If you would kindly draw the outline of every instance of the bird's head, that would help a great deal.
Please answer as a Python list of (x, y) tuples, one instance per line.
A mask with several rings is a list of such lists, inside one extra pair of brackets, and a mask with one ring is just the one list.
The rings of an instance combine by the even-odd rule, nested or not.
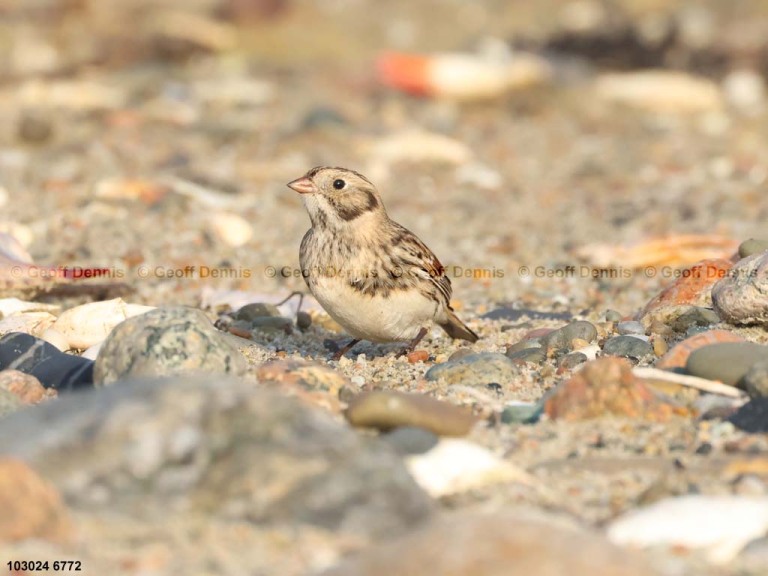
[(317, 167), (312, 169), (304, 176), (287, 184), (290, 188), (303, 195), (304, 202), (311, 219), (313, 227), (343, 228), (357, 226), (375, 219), (387, 217), (382, 201), (374, 185), (362, 175), (352, 170), (335, 167)]

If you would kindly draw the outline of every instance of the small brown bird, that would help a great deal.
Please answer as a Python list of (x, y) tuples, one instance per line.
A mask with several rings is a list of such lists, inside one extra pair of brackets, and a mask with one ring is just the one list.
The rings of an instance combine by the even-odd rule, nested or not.
[(389, 218), (378, 192), (372, 183), (359, 173), (339, 167), (316, 167), (300, 178), (289, 183), (289, 187), (302, 195), (312, 225), (300, 244), (300, 264), (305, 280), (310, 290), (330, 316), (349, 332), (354, 339), (333, 356), (337, 360), (361, 340), (380, 342), (408, 341), (409, 345), (403, 352), (413, 350), (427, 332), (427, 327), (432, 321), (441, 326), (449, 336), (475, 342), (479, 337), (460, 320), (450, 306), (451, 284), (440, 261), (420, 239), (407, 229)]

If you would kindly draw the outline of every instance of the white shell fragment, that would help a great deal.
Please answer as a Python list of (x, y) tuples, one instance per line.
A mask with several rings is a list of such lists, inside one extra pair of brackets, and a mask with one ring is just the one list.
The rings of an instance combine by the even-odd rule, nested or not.
[(52, 327), (50, 327), (43, 332), (40, 336), (42, 339), (51, 344), (64, 353), (71, 348), (67, 340), (59, 331)]
[(142, 314), (154, 309), (154, 307), (126, 303), (120, 297), (112, 300), (89, 303), (64, 311), (52, 326), (65, 337), (70, 349), (85, 349), (104, 340), (114, 327), (125, 319)]
[(735, 558), (747, 543), (765, 535), (768, 530), (768, 497), (724, 496), (691, 495), (665, 499), (645, 508), (629, 512), (610, 524), (607, 531), (608, 538), (616, 544), (640, 547), (663, 546), (703, 549), (708, 560), (717, 564), (724, 564)]
[(485, 448), (469, 441), (458, 439), (441, 439), (435, 447), (425, 453), (406, 458), (406, 466), (418, 484), (434, 498), (462, 492), (482, 486), (516, 480), (528, 483), (530, 478), (524, 471), (501, 459)]

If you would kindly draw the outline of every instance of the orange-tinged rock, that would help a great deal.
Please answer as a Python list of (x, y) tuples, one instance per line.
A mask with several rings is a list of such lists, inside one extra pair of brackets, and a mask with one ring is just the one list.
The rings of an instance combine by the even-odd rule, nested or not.
[(0, 536), (0, 542), (12, 542), (33, 538), (50, 540), (56, 542), (69, 542), (73, 537), (73, 527), (58, 491), (22, 461), (10, 458), (1, 458), (0, 463)]
[(48, 398), (57, 396), (56, 390), (44, 388), (38, 379), (28, 374), (15, 370), (4, 370), (0, 372), (0, 389), (4, 389), (18, 397), (25, 404), (36, 404)]
[(425, 350), (415, 350), (407, 354), (407, 359), (409, 363), (413, 364), (419, 362), (426, 362), (429, 358), (429, 353)]
[(638, 317), (642, 317), (652, 311), (665, 306), (691, 305), (698, 306), (710, 306), (712, 302), (711, 297), (711, 287), (719, 280), (725, 277), (733, 265), (731, 261), (723, 259), (710, 259), (701, 261), (690, 268), (679, 271), (680, 277), (647, 304)]
[(596, 360), (588, 363), (578, 372), (558, 388), (545, 404), (545, 412), (551, 419), (573, 420), (584, 420), (608, 416), (615, 416), (662, 422), (668, 420), (675, 415), (688, 415), (688, 410), (663, 401), (641, 380), (635, 377), (630, 363), (622, 358), (609, 357)]
[(670, 370), (678, 368), (684, 368), (689, 357), (692, 352), (697, 349), (714, 343), (731, 342), (741, 342), (745, 339), (732, 332), (721, 330), (711, 330), (694, 335), (688, 338), (679, 343), (674, 347), (655, 364), (657, 368)]

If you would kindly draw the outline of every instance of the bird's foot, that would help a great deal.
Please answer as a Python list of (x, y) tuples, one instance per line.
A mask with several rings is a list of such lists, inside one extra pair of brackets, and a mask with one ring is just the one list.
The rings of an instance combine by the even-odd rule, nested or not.
[(408, 345), (399, 352), (396, 357), (401, 357), (413, 352), (416, 347), (424, 337), (427, 333), (427, 327), (422, 327), (414, 338), (410, 341)]
[(337, 341), (329, 340), (324, 340), (324, 346), (330, 351), (334, 352), (330, 358), (330, 359), (334, 361), (338, 361), (361, 340), (357, 339), (353, 339), (345, 345), (343, 347), (339, 347), (339, 343)]

